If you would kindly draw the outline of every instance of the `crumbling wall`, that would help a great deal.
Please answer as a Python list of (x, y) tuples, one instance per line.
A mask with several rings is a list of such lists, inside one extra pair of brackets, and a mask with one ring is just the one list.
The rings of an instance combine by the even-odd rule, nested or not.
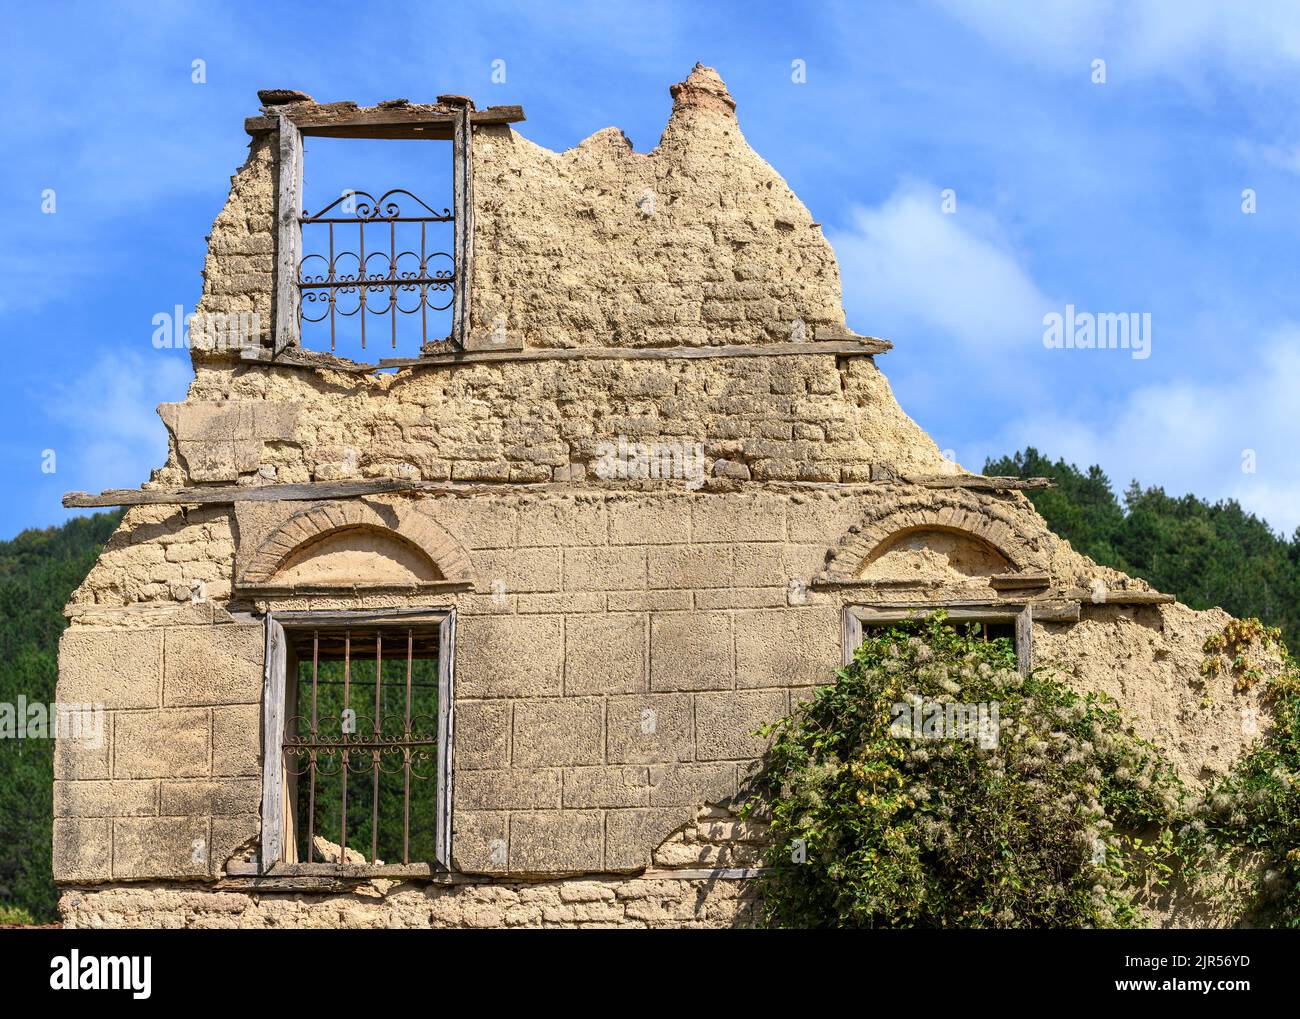
[[(272, 143), (272, 136), (260, 135), (251, 140), (247, 159), (231, 178), (231, 188), (226, 202), (213, 224), (203, 269), (203, 292), (195, 311), (204, 315), (256, 314), (260, 326), (259, 339), (269, 343), (273, 321), (276, 178), (278, 163)], [(201, 331), (197, 335), (199, 354), (203, 354), (207, 334)]]
[(867, 358), (853, 358), (837, 366), (834, 354), (668, 361), (583, 360), (449, 366), (371, 377), (296, 369), (201, 368), (186, 403), (163, 405), (163, 417), (173, 435), (171, 458), (155, 481), (170, 485), (234, 480), (296, 482), (383, 477), (429, 480), (534, 482), (592, 477), (601, 459), (601, 444), (650, 443), (701, 450), (712, 475), (745, 480), (866, 481), (875, 462), (905, 473), (953, 472), (956, 468), (899, 408), (881, 371)]
[(85, 579), (69, 600), (73, 611), (92, 605), (160, 604), (201, 602), (220, 603), (232, 595), (231, 570), (235, 546), (230, 507), (137, 506), (129, 509)]
[(1263, 684), (1239, 690), (1231, 672), (1202, 675), (1205, 639), (1221, 632), (1231, 617), (1221, 609), (1196, 611), (1180, 604), (1145, 606), (1100, 605), (1088, 604), (1078, 625), (1046, 624), (1035, 627), (1035, 647), (1038, 658), (1059, 668), (1064, 678), (1077, 689), (1105, 692), (1136, 722), (1140, 735), (1161, 747), (1189, 784), (1225, 774), (1248, 747), (1269, 729), (1271, 713), (1262, 699)]
[(369, 883), (350, 893), (290, 894), (262, 891), (208, 890), (182, 886), (153, 884), (106, 889), (68, 888), (58, 903), (65, 926), (81, 929), (163, 928), (265, 929), (270, 928), (431, 928), (574, 927), (607, 928), (724, 928), (753, 926), (756, 917), (757, 891), (754, 881), (698, 878), (648, 877), (625, 879), (609, 878), (525, 883), (455, 884)]
[[(636, 154), (622, 132), (610, 127), (561, 154), (544, 149), (503, 125), (473, 129), (475, 239), (471, 302), (471, 329), (480, 343), (493, 344), (493, 330), (503, 330), (514, 347), (700, 346), (812, 339), (819, 328), (844, 329), (838, 265), (817, 223), (778, 173), (744, 141), (725, 85), (713, 70), (698, 65), (685, 81), (673, 87), (673, 111), (657, 148)], [(265, 343), (271, 327), (277, 159), (271, 134), (258, 134), (251, 143), (248, 159), (233, 178), (230, 197), (214, 225), (204, 272), (204, 294), (197, 310), (206, 313), (257, 312)]]
[(477, 129), (474, 147), (475, 225), (474, 328), (487, 333), (500, 321), (508, 335), (529, 347), (707, 345), (788, 341), (794, 332), (844, 325), (837, 262), (819, 226), (781, 177), (744, 141), (727, 88), (711, 68), (697, 66), (685, 81), (673, 87), (673, 112), (657, 148), (638, 154), (620, 130), (609, 127), (561, 154), (542, 148), (504, 126)]

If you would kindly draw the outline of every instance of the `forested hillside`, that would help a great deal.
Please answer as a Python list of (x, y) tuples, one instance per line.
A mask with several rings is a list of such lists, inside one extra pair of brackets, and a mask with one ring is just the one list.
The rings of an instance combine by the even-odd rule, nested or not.
[(1200, 609), (1218, 606), (1238, 617), (1255, 617), (1281, 628), (1289, 647), (1300, 650), (1300, 529), (1288, 541), (1233, 500), (1211, 503), (1192, 494), (1174, 498), (1158, 487), (1143, 488), (1134, 480), (1125, 491), (1121, 503), (1108, 478), (1096, 465), (1084, 472), (1062, 460), (1052, 462), (1033, 448), (985, 464), (985, 474), (1056, 478), (1057, 488), (1027, 493), (1050, 527), (1078, 550), (1100, 563), (1145, 579), (1161, 591), (1176, 595), (1181, 602)]
[[(61, 612), (72, 591), (79, 585), (122, 515), (116, 512), (72, 519), (61, 527), (26, 531), (10, 541), (0, 542), (0, 681), (0, 703), (16, 705), (20, 694), (29, 702), (51, 703), (55, 696), (57, 644), (66, 622)], [(57, 919), (51, 870), (52, 767), (53, 739), (25, 740), (0, 738), (0, 921), (22, 915), (5, 907), (22, 909), (38, 922)]]

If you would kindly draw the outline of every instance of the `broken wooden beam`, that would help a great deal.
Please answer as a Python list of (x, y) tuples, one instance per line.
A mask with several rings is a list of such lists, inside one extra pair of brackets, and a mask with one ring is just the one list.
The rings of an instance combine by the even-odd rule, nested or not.
[(1156, 591), (1142, 590), (1112, 589), (1101, 586), (1093, 589), (1073, 588), (1066, 592), (1069, 597), (1076, 598), (1084, 603), (1097, 606), (1114, 605), (1153, 605), (1170, 604), (1177, 601), (1177, 596)]
[(85, 508), (142, 505), (173, 505), (226, 504), (243, 501), (312, 501), (413, 490), (420, 487), (420, 482), (386, 478), (360, 481), (321, 482), (290, 484), (209, 486), (174, 489), (111, 489), (95, 494), (74, 491), (63, 496), (62, 505), (66, 508)]
[(416, 358), (397, 358), (381, 359), (375, 369), (447, 365), (465, 363), (598, 359), (603, 360), (687, 360), (708, 358), (782, 356), (809, 354), (852, 356), (867, 356), (883, 353), (892, 348), (892, 344), (886, 340), (865, 337), (853, 339), (795, 341), (764, 344), (737, 344), (710, 346), (532, 348), (499, 351), (489, 350), (464, 351)]
[(949, 475), (906, 475), (901, 479), (908, 483), (930, 488), (962, 488), (994, 491), (1036, 489), (1047, 489), (1055, 486), (1055, 479), (1043, 477), (1024, 478), (1009, 476), (988, 476), (962, 473)]
[(846, 327), (832, 326), (818, 326), (814, 332), (814, 340), (819, 341), (853, 341), (880, 346), (882, 352), (893, 348), (893, 342), (879, 337), (858, 335)]

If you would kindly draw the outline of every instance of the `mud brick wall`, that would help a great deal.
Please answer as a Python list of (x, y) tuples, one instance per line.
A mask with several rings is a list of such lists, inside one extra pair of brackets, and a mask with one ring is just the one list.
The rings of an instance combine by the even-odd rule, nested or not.
[[(744, 141), (726, 86), (711, 69), (699, 67), (673, 90), (673, 113), (654, 151), (636, 153), (620, 130), (609, 127), (561, 154), (534, 144), (507, 126), (478, 126), (473, 139), (475, 257), (471, 299), (473, 328), (480, 336), (502, 326), (514, 345), (533, 347), (710, 345), (785, 341), (800, 333), (811, 338), (819, 327), (843, 327), (838, 264), (820, 226), (778, 173)], [(206, 313), (257, 312), (266, 336), (271, 326), (277, 161), (273, 135), (257, 135), (245, 163), (234, 175), (229, 200), (214, 224), (204, 269), (204, 295), (196, 310)]]
[(478, 129), (474, 145), (476, 239), (474, 292), (476, 327), (489, 331), (499, 320), (510, 337), (530, 347), (715, 345), (789, 340), (799, 321), (811, 337), (818, 326), (843, 326), (838, 265), (818, 225), (781, 176), (745, 142), (725, 86), (713, 71), (699, 67), (674, 92), (673, 113), (654, 151), (638, 153), (618, 128), (605, 129), (561, 154), (531, 143), (506, 126)]

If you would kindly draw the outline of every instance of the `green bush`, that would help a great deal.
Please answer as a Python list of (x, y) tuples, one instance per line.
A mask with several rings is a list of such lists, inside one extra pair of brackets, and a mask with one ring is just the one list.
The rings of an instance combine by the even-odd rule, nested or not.
[(1265, 627), (1258, 619), (1232, 620), (1221, 634), (1212, 635), (1205, 645), (1204, 673), (1230, 669), (1239, 689), (1249, 689), (1262, 676), (1264, 660), (1279, 664), (1266, 681), (1265, 696), (1273, 721), (1265, 736), (1222, 778), (1211, 783), (1179, 833), (1179, 851), (1189, 877), (1227, 871), (1237, 878), (1248, 878), (1252, 887), (1248, 909), (1251, 923), (1300, 929), (1300, 669), (1283, 642), (1278, 628)]
[(0, 904), (0, 925), (34, 925), (36, 921), (30, 912), (18, 906)]
[[(870, 634), (833, 686), (821, 688), (792, 715), (760, 730), (773, 740), (746, 812), (772, 821), (763, 900), (767, 924), (796, 927), (1124, 927), (1137, 922), (1136, 889), (1168, 879), (1173, 829), (1182, 796), (1182, 785), (1154, 747), (1134, 736), (1108, 698), (1077, 695), (1044, 669), (1022, 678), (1009, 640), (986, 640), (977, 627), (957, 629), (937, 615)], [(956, 705), (985, 704), (984, 726), (977, 714), (956, 712)], [(935, 704), (945, 713), (946, 736), (934, 734)], [(920, 711), (920, 736), (911, 723)]]

